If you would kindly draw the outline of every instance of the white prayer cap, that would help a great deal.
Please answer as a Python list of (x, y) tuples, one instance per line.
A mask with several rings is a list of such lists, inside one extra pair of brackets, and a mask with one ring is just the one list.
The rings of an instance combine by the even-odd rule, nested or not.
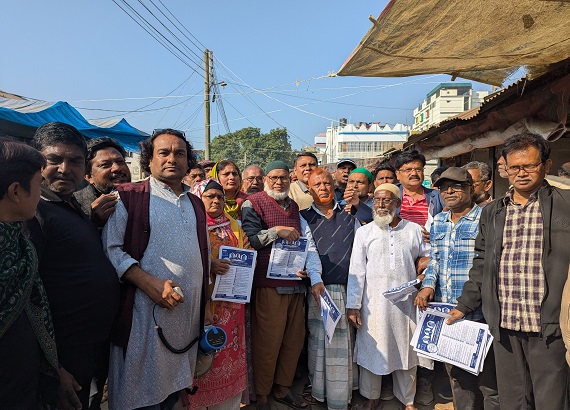
[(393, 184), (389, 183), (384, 183), (382, 184), (381, 184), (375, 188), (374, 193), (381, 190), (386, 190), (392, 192), (396, 198), (400, 199), (400, 188), (397, 186)]

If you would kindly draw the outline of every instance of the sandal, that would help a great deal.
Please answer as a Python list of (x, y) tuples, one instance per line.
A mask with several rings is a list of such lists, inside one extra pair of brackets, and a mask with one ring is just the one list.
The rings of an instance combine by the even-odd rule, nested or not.
[(301, 396), (303, 400), (307, 403), (311, 405), (316, 405), (320, 403), (316, 398), (314, 398), (310, 392), (303, 392)]
[(295, 410), (307, 410), (311, 407), (308, 403), (296, 401), (291, 392), (288, 393), (288, 394), (283, 397), (279, 398), (274, 395), (274, 400), (279, 403), (283, 404)]

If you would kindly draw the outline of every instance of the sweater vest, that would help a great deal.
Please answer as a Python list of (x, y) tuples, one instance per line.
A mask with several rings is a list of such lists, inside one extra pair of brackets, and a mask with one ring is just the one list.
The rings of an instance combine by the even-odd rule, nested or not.
[(322, 278), (324, 285), (335, 284), (347, 285), (350, 261), (352, 250), (355, 231), (355, 219), (350, 215), (338, 208), (335, 208), (330, 219), (318, 213), (312, 207), (300, 212), (303, 217), (307, 222), (311, 230), (312, 235), (315, 242), (322, 266)]
[[(291, 199), (288, 211), (284, 210), (277, 202), (263, 191), (249, 196), (248, 199), (252, 204), (254, 209), (261, 219), (263, 229), (266, 230), (278, 226), (286, 226), (294, 228), (301, 233), (299, 213), (298, 205)], [(270, 279), (266, 278), (272, 246), (272, 243), (257, 251), (257, 264), (255, 270), (253, 285), (255, 287), (290, 287), (297, 286), (302, 282), (294, 280), (286, 280)]]

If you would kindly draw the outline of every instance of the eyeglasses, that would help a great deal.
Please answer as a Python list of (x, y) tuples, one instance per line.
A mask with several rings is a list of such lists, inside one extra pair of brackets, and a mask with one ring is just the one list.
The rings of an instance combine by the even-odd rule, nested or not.
[(262, 176), (254, 177), (253, 176), (251, 177), (246, 178), (246, 181), (250, 182), (248, 183), (253, 183), (254, 181), (261, 182), (263, 181), (263, 177)]
[(394, 203), (394, 199), (382, 198), (374, 198), (373, 201), (375, 204), (390, 205), (393, 201)]
[(538, 171), (538, 169), (542, 163), (541, 161), (540, 163), (536, 164), (529, 164), (521, 166), (510, 166), (505, 168), (506, 171), (509, 176), (514, 176), (519, 174), (521, 170), (523, 170), (527, 173), (534, 173)]
[(279, 180), (280, 182), (284, 182), (289, 181), (289, 176), (268, 176), (267, 178), (273, 183), (277, 182)]
[(449, 190), (450, 187), (454, 192), (463, 190), (469, 186), (470, 185), (458, 183), (454, 183), (452, 184), (442, 184), (440, 187), (440, 191), (445, 192)]
[(185, 132), (180, 130), (177, 130), (169, 128), (164, 128), (166, 129), (154, 129), (152, 135), (153, 138), (159, 135), (165, 134), (174, 135), (179, 137), (185, 139)]
[(411, 174), (409, 173), (415, 172), (419, 174), (424, 172), (424, 168), (422, 167), (418, 167), (420, 168), (410, 168), (400, 169), (397, 171), (407, 174)]

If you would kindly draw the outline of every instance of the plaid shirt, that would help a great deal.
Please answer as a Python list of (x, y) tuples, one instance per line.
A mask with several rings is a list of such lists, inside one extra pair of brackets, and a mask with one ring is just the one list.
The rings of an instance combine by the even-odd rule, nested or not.
[(498, 272), (498, 284), (499, 302), (501, 311), (500, 326), (507, 329), (526, 332), (541, 332), (540, 317), (541, 304), (545, 294), (545, 277), (542, 266), (543, 238), (543, 221), (538, 199), (538, 192), (533, 193), (524, 206), (513, 202), (513, 189), (511, 188), (504, 199), (506, 207), (506, 216), (503, 234), (502, 250)]
[[(430, 261), (425, 273), (425, 278), (421, 287), (435, 289), (434, 302), (455, 303), (462, 292), (463, 285), (468, 279), (474, 256), (475, 239), (478, 233), (479, 224), (482, 208), (474, 204), (472, 209), (458, 220), (456, 224), (451, 220), (451, 211), (443, 212), (436, 215), (430, 231), (431, 245)], [(469, 319), (477, 320), (482, 318), (481, 310), (477, 310)]]

